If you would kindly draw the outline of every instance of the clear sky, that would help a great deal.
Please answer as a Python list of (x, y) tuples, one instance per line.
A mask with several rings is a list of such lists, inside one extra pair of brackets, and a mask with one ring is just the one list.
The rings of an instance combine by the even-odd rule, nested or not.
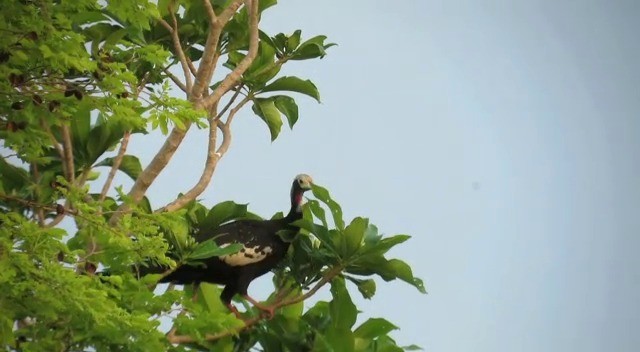
[[(414, 238), (392, 254), (409, 262), (424, 280), (430, 295), (422, 295), (410, 286), (399, 283), (379, 285), (379, 292), (370, 302), (357, 299), (366, 316), (384, 316), (402, 328), (393, 335), (402, 344), (416, 343), (431, 351), (636, 351), (640, 345), (640, 268), (638, 254), (640, 247), (640, 56), (640, 1), (400, 1), (284, 1), (264, 14), (264, 27), (271, 34), (302, 29), (304, 37), (323, 33), (338, 44), (322, 62), (294, 63), (286, 72), (314, 80), (321, 92), (322, 105), (303, 97), (299, 99), (301, 117), (293, 132), (287, 130), (272, 144), (265, 125), (247, 110), (234, 121), (234, 142), (203, 198), (209, 204), (228, 199), (251, 203), (251, 208), (265, 217), (288, 207), (288, 188), (294, 175), (305, 172), (330, 189), (349, 217), (367, 215), (384, 233), (410, 233)], [(153, 203), (158, 207), (198, 180), (205, 154), (205, 131), (192, 131), (171, 165), (149, 192)], [(161, 139), (135, 137), (130, 147), (148, 162)], [(267, 279), (252, 284), (250, 293), (265, 298)]]

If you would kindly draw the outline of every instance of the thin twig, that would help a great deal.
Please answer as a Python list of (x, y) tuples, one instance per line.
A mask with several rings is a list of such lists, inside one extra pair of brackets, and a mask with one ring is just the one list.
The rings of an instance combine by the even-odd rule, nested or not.
[(226, 112), (231, 106), (235, 101), (239, 95), (243, 86), (242, 82), (241, 85), (240, 83), (236, 88), (236, 90), (229, 101), (217, 115), (215, 118), (220, 119)]
[(117, 155), (113, 161), (113, 164), (109, 173), (107, 179), (104, 184), (99, 197), (99, 202), (103, 202), (106, 197), (107, 193), (110, 188), (114, 178), (118, 170), (126, 152), (131, 133), (128, 130), (124, 135), (121, 142), (119, 150)]
[(168, 23), (162, 18), (159, 19), (159, 23), (168, 30), (171, 36), (174, 48), (181, 64), (186, 81), (186, 89), (188, 96), (190, 91), (193, 84), (191, 73), (188, 63), (179, 38), (177, 19), (175, 15), (175, 1), (171, 1), (169, 7), (169, 11), (171, 15), (172, 21), (173, 26)]
[(181, 82), (179, 78), (173, 74), (167, 69), (164, 70), (164, 71), (167, 75), (183, 92), (188, 93), (188, 90), (186, 85), (182, 82)]

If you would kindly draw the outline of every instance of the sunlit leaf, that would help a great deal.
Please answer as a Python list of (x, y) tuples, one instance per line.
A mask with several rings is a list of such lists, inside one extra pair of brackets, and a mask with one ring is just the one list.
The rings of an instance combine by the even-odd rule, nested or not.
[(255, 97), (254, 102), (252, 109), (256, 115), (260, 117), (267, 125), (269, 128), (271, 136), (271, 141), (275, 140), (279, 134), (283, 123), (282, 122), (281, 116), (279, 111), (276, 107), (273, 99), (267, 98), (268, 99), (256, 98)]
[(319, 92), (316, 86), (309, 80), (303, 80), (297, 77), (293, 76), (286, 76), (278, 79), (264, 87), (261, 91), (263, 92), (280, 91), (287, 91), (296, 92), (307, 95), (315, 99), (320, 103), (320, 97)]
[[(140, 162), (138, 158), (132, 155), (124, 155), (119, 165), (118, 169), (130, 177), (131, 179), (136, 180), (142, 171), (142, 167)], [(107, 166), (112, 167), (115, 161), (116, 157), (109, 157), (94, 165), (97, 167), (100, 166)]]

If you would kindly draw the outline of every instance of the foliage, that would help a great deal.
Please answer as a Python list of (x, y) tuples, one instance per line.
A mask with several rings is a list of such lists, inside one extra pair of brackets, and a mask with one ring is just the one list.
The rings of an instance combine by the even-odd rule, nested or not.
[[(368, 219), (359, 217), (345, 223), (340, 206), (321, 185), (313, 188), (314, 199), (306, 202), (300, 235), (282, 234), (291, 244), (288, 256), (274, 274), (274, 291), (267, 303), (279, 310), (270, 321), (246, 304), (245, 320), (238, 319), (219, 301), (220, 288), (214, 285), (153, 291), (160, 274), (138, 278), (131, 267), (158, 264), (174, 267), (237, 251), (239, 246), (218, 247), (213, 241), (195, 244), (191, 234), (240, 218), (261, 218), (244, 205), (228, 201), (209, 207), (197, 200), (231, 141), (231, 124), (235, 114), (250, 102), (253, 114), (266, 124), (272, 141), (280, 135), (284, 119), (292, 129), (301, 117), (296, 100), (301, 95), (320, 101), (319, 89), (308, 79), (279, 75), (283, 65), (297, 61), (323, 58), (332, 45), (321, 35), (305, 39), (300, 31), (270, 35), (257, 29), (256, 22), (276, 0), (228, 0), (194, 1), (177, 0), (143, 1), (38, 1), (4, 0), (0, 21), (0, 140), (3, 147), (0, 159), (0, 346), (6, 350), (48, 351), (53, 350), (198, 350), (243, 351), (258, 347), (266, 351), (402, 351), (389, 334), (398, 327), (382, 318), (372, 318), (357, 324), (359, 312), (350, 295), (357, 290), (368, 300), (375, 296), (377, 282), (401, 279), (425, 293), (422, 281), (413, 276), (410, 266), (401, 260), (387, 258), (387, 251), (410, 238), (406, 235), (382, 236)], [(167, 145), (178, 146), (190, 126), (210, 129), (209, 154), (201, 181), (183, 194), (176, 188), (176, 202), (154, 208), (144, 193), (171, 158), (174, 149), (163, 147), (149, 165), (143, 165), (135, 154), (127, 151), (128, 140), (139, 134), (160, 133), (167, 136)], [(330, 285), (331, 301), (315, 301), (307, 310), (303, 301)], [(117, 172), (136, 182), (128, 191), (113, 184)], [(167, 335), (159, 329), (162, 321), (173, 326)], [(185, 99), (175, 96), (182, 89)]]

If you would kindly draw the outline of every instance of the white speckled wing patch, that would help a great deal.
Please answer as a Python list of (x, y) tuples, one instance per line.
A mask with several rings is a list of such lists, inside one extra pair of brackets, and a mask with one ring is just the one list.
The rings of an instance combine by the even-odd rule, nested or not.
[[(268, 256), (272, 252), (272, 248), (268, 246), (264, 247), (258, 246), (250, 247), (244, 246), (240, 251), (233, 254), (218, 257), (227, 264), (231, 266), (243, 266), (247, 265), (261, 261)], [(219, 247), (227, 246), (229, 244), (225, 244)]]

